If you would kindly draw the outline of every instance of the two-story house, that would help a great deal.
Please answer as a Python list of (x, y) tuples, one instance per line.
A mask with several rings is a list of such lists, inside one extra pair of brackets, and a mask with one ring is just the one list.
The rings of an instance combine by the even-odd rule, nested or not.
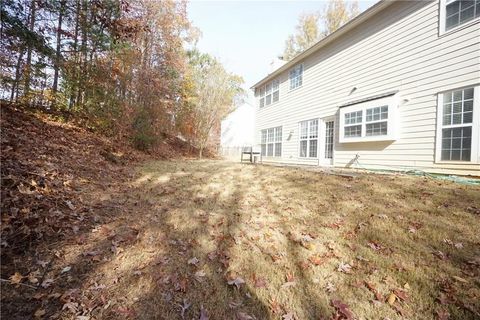
[(381, 1), (342, 27), (267, 76), (252, 87), (256, 95), (255, 138), (265, 161), (287, 163), (375, 169), (402, 170), (416, 169), (431, 172), (480, 175), (480, 0), (438, 0), (434, 1)]

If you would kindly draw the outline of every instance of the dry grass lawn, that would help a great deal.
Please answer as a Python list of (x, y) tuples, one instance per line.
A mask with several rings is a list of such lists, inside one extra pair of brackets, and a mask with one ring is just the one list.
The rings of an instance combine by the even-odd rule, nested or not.
[(128, 183), (85, 195), (87, 199), (96, 205), (101, 216), (95, 228), (62, 246), (57, 271), (66, 266), (73, 268), (62, 275), (75, 274), (80, 280), (72, 279), (69, 292), (60, 292), (63, 305), (57, 316), (71, 318), (82, 315), (102, 319), (130, 318), (135, 319), (463, 319), (480, 319), (480, 188), (425, 178), (364, 174), (351, 178), (312, 172), (302, 169), (207, 161), (150, 162), (141, 167)]

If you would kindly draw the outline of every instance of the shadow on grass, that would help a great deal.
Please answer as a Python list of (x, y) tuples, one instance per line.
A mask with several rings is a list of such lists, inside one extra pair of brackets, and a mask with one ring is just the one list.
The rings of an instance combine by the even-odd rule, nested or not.
[[(144, 165), (134, 180), (108, 195), (105, 200), (92, 200), (100, 218), (92, 228), (84, 230), (58, 248), (71, 253), (63, 258), (63, 263), (72, 267), (71, 272), (60, 276), (66, 279), (64, 285), (40, 290), (43, 294), (62, 293), (61, 299), (39, 300), (37, 307), (46, 309), (49, 315), (89, 315), (103, 319), (131, 318), (142, 319), (182, 319), (182, 305), (184, 319), (199, 319), (202, 307), (211, 319), (228, 319), (254, 316), (258, 319), (278, 318), (292, 311), (297, 319), (330, 318), (333, 310), (329, 303), (334, 298), (347, 302), (357, 316), (396, 317), (396, 312), (386, 304), (376, 308), (370, 301), (372, 293), (358, 284), (366, 280), (374, 282), (383, 296), (395, 289), (410, 283), (409, 301), (402, 304), (412, 319), (433, 318), (438, 307), (437, 298), (453, 275), (466, 279), (467, 283), (453, 283), (458, 301), (445, 306), (454, 318), (474, 319), (480, 307), (474, 296), (478, 289), (478, 271), (467, 262), (479, 255), (478, 222), (465, 208), (479, 202), (478, 188), (460, 188), (456, 185), (439, 185), (430, 180), (382, 177), (365, 175), (353, 180), (298, 169), (242, 165), (210, 161), (157, 162)], [(314, 252), (307, 250), (291, 239), (291, 234), (297, 232), (313, 235), (319, 251), (335, 253), (319, 266), (305, 264)], [(353, 275), (337, 271), (338, 263), (350, 263), (353, 267)], [(287, 273), (294, 273), (295, 285), (287, 288), (283, 287)], [(237, 287), (228, 284), (228, 280), (242, 278), (246, 283)], [(329, 282), (334, 283), (338, 291), (327, 293), (324, 286)], [(461, 250), (444, 242), (444, 238), (463, 245)], [(375, 251), (368, 245), (373, 242), (382, 246), (382, 250)], [(439, 260), (435, 251), (442, 251), (447, 258)], [(368, 262), (358, 261), (357, 256), (364, 257)]]

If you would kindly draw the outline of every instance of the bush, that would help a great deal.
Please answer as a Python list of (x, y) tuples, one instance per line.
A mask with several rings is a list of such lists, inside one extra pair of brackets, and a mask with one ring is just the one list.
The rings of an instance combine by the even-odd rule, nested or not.
[(153, 129), (153, 125), (150, 120), (148, 113), (143, 111), (136, 116), (133, 122), (133, 133), (132, 138), (134, 147), (142, 151), (146, 151), (150, 149), (154, 146), (157, 141), (157, 138)]

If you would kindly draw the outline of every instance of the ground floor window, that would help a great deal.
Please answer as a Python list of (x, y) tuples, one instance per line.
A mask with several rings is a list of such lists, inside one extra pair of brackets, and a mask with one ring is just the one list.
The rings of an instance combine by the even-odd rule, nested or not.
[(325, 124), (325, 159), (333, 159), (333, 155), (334, 137), (334, 121), (326, 121)]
[(309, 157), (313, 158), (317, 157), (318, 147), (318, 119), (309, 120), (300, 122), (300, 150), (299, 157)]
[(479, 140), (479, 112), (480, 108), (479, 103), (479, 87), (469, 87), (461, 89), (449, 91), (439, 95), (439, 108), (438, 113), (439, 117), (438, 122), (439, 127), (437, 131), (439, 135), (437, 147), (440, 161), (454, 161), (477, 162), (480, 145)]
[(282, 149), (282, 126), (261, 130), (261, 152), (262, 156), (273, 157), (281, 157)]

